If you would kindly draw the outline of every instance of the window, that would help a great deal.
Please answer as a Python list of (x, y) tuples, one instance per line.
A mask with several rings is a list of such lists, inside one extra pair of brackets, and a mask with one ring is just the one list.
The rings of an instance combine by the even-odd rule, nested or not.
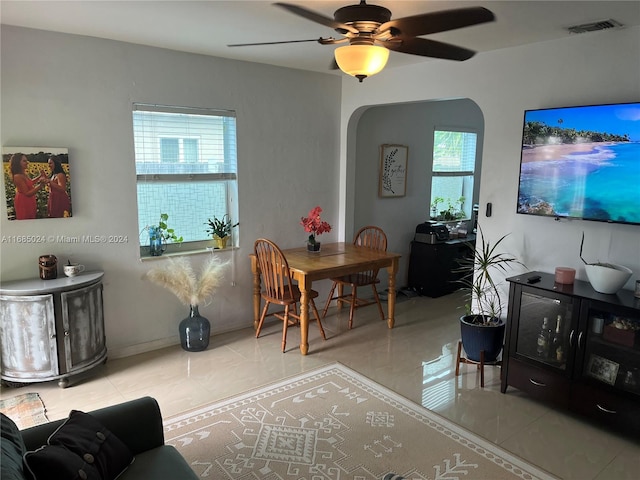
[(431, 218), (443, 221), (471, 218), (474, 193), (474, 178), (476, 162), (476, 153), (477, 133), (471, 132), (435, 129), (434, 136), (432, 180), (430, 206)]
[[(237, 168), (235, 112), (205, 109), (139, 104), (133, 104), (133, 123), (137, 192), (141, 255), (148, 255), (148, 235), (144, 231), (148, 225), (157, 225), (163, 212), (168, 214), (168, 226), (184, 239), (178, 251), (203, 249), (211, 244), (205, 223), (215, 216), (219, 218), (227, 214), (237, 223)], [(237, 246), (237, 227), (232, 233), (232, 246)], [(168, 251), (177, 248), (169, 244)]]
[(196, 138), (160, 138), (160, 161), (163, 163), (176, 163), (180, 161), (188, 163), (194, 163), (199, 161), (198, 150), (199, 140)]

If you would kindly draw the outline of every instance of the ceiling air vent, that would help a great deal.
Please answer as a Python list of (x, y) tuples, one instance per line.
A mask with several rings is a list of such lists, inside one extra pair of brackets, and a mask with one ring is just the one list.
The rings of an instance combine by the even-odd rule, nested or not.
[(585, 24), (568, 27), (567, 30), (571, 33), (583, 33), (604, 30), (614, 28), (620, 28), (624, 26), (618, 21), (611, 19), (607, 19), (609, 20), (604, 20)]

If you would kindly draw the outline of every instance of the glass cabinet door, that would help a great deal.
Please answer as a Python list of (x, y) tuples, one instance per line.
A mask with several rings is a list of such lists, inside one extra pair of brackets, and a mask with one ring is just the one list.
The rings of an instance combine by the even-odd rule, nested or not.
[(539, 363), (541, 363), (558, 370), (567, 371), (571, 350), (570, 337), (573, 331), (572, 324), (574, 316), (574, 302), (571, 297), (560, 295), (555, 298), (550, 298), (548, 292), (544, 292), (547, 296), (538, 295), (535, 290), (523, 287), (520, 299), (515, 356)]
[(617, 389), (640, 395), (640, 316), (637, 311), (622, 309), (613, 309), (609, 306), (602, 306), (595, 302), (589, 302), (586, 306), (586, 317), (585, 338), (580, 340), (580, 347), (584, 346), (585, 353), (581, 370), (578, 375), (590, 382), (595, 382), (599, 385), (605, 384)]

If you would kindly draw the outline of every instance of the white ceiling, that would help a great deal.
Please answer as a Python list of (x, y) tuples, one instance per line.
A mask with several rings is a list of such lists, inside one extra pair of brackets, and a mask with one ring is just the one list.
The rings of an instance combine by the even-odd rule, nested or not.
[[(111, 39), (188, 52), (323, 72), (328, 72), (333, 58), (333, 47), (320, 45), (315, 42), (279, 45), (229, 48), (226, 44), (308, 39), (340, 35), (331, 29), (292, 14), (266, 1), (206, 1), (146, 0), (124, 1), (78, 0), (69, 1), (49, 0), (30, 1), (20, 0), (0, 0), (0, 19), (3, 24)], [(530, 1), (522, 0), (500, 1), (398, 1), (372, 0), (368, 3), (380, 5), (392, 10), (392, 19), (428, 12), (472, 6), (484, 6), (496, 15), (494, 22), (425, 37), (458, 45), (480, 52), (570, 36), (566, 28), (573, 25), (609, 19), (614, 19), (626, 26), (640, 25), (640, 2), (636, 0), (624, 1)], [(287, 0), (332, 18), (334, 10), (359, 0)], [(387, 68), (432, 60), (422, 57), (392, 52)], [(607, 31), (580, 34), (583, 35), (606, 35)]]

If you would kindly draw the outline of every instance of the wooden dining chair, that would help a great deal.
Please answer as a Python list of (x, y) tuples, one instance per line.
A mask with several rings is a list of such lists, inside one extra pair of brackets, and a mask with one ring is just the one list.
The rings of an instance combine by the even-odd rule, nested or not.
[[(343, 303), (350, 303), (349, 321), (348, 328), (352, 328), (355, 309), (376, 303), (381, 317), (384, 322), (385, 319), (384, 314), (376, 286), (379, 282), (378, 275), (378, 269), (374, 269), (331, 279), (333, 283), (326, 303), (323, 310), (322, 319), (326, 316), (331, 301), (337, 300), (339, 307)], [(354, 236), (353, 244), (379, 251), (387, 251), (387, 238), (385, 233), (380, 227), (374, 226), (364, 226)], [(358, 288), (368, 286), (369, 284), (372, 288), (374, 299), (372, 300), (358, 297), (357, 292)], [(345, 294), (344, 292), (344, 286), (349, 286), (352, 292)], [(339, 295), (333, 296), (337, 286)]]
[[(256, 338), (259, 337), (266, 316), (272, 315), (283, 321), (282, 346), (282, 352), (285, 352), (287, 330), (288, 326), (299, 324), (300, 318), (297, 309), (297, 304), (301, 298), (301, 293), (297, 285), (293, 284), (290, 270), (286, 258), (278, 246), (272, 241), (263, 238), (256, 240), (254, 246), (254, 251), (261, 274), (261, 278), (264, 288), (261, 293), (262, 298), (266, 301), (261, 314), (256, 332)], [(318, 295), (317, 291), (309, 290), (309, 305), (318, 324), (322, 338), (326, 340), (325, 333), (314, 300)], [(283, 306), (284, 310), (268, 313), (268, 309), (271, 304)]]

